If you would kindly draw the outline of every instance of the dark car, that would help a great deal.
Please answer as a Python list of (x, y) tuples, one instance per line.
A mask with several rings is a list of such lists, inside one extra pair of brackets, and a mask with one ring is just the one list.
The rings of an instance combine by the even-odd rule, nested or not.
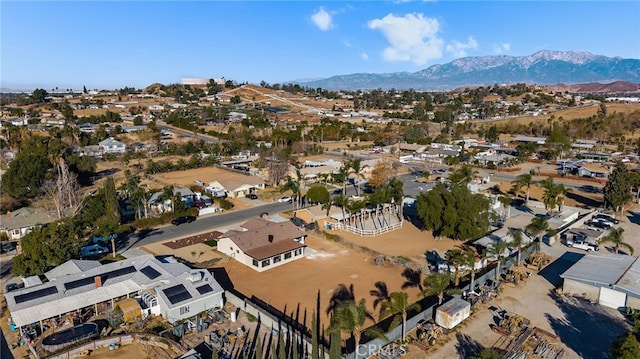
[(196, 217), (192, 216), (182, 216), (176, 218), (171, 222), (172, 224), (177, 226), (184, 223), (190, 223), (196, 220)]
[(605, 214), (597, 214), (592, 218), (597, 219), (601, 219), (610, 222), (614, 224), (619, 224), (620, 221), (611, 215)]
[(247, 195), (246, 194), (246, 198), (253, 200), (258, 199), (258, 198), (257, 194), (251, 193)]
[(332, 191), (333, 196), (334, 195), (338, 195), (343, 193), (343, 189), (339, 188)]
[(304, 227), (308, 224), (305, 221), (300, 218), (296, 217), (292, 217), (290, 220), (293, 224), (299, 227)]

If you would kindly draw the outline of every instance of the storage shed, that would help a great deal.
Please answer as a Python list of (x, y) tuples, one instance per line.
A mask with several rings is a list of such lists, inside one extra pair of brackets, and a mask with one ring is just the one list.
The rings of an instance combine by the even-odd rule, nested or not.
[(455, 297), (437, 308), (435, 323), (447, 329), (452, 329), (471, 315), (471, 304), (463, 299), (455, 298)]
[(136, 299), (132, 298), (128, 298), (118, 302), (115, 307), (119, 307), (122, 311), (123, 315), (123, 320), (128, 323), (134, 322), (142, 317), (142, 309), (140, 305)]

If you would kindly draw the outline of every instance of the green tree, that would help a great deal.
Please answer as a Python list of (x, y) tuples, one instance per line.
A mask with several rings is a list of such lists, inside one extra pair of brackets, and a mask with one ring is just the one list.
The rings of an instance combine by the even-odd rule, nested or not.
[(516, 177), (512, 182), (512, 190), (517, 193), (520, 193), (523, 187), (526, 187), (526, 197), (525, 204), (528, 205), (530, 193), (530, 188), (535, 182), (531, 174), (521, 174)]
[(498, 200), (501, 204), (504, 211), (503, 212), (503, 219), (506, 221), (510, 216), (511, 203), (512, 199), (510, 197), (504, 196), (500, 196), (499, 198), (498, 196)]
[(361, 299), (357, 304), (353, 299), (342, 303), (337, 307), (332, 316), (330, 325), (328, 329), (329, 333), (348, 333), (352, 335), (355, 340), (356, 348), (359, 347), (362, 334), (365, 328), (365, 324), (368, 319), (374, 321), (373, 317), (366, 309), (366, 303), (365, 299)]
[(443, 298), (444, 300), (444, 295), (450, 283), (450, 273), (432, 273), (425, 277), (422, 284), (424, 289), (421, 294), (425, 296), (437, 295), (438, 299), (438, 304), (442, 304)]
[[(362, 159), (358, 158), (356, 158), (349, 161), (348, 162), (348, 167), (349, 169), (347, 173), (347, 177), (352, 174), (356, 176), (356, 182), (358, 182), (358, 179), (364, 179), (365, 177), (362, 171), (370, 166), (366, 165), (362, 165)], [(356, 184), (355, 183), (356, 196), (360, 195), (359, 194), (358, 190), (360, 185)]]
[(535, 237), (536, 237), (537, 241), (537, 250), (540, 251), (541, 247), (542, 238), (540, 238), (540, 235), (548, 230), (549, 226), (548, 222), (547, 222), (546, 218), (542, 217), (533, 217), (529, 224), (528, 223), (525, 227), (526, 232), (530, 234)]
[(608, 234), (599, 240), (600, 243), (609, 243), (613, 244), (616, 255), (619, 251), (619, 248), (622, 247), (626, 248), (629, 252), (630, 255), (633, 255), (634, 249), (630, 244), (624, 241), (623, 235), (624, 229), (620, 227), (610, 229)]
[(458, 249), (450, 249), (445, 254), (445, 259), (449, 266), (454, 268), (454, 286), (458, 287), (460, 276), (460, 266), (465, 265), (465, 258), (462, 250)]
[(603, 189), (605, 204), (612, 206), (618, 216), (622, 216), (624, 210), (624, 206), (633, 199), (631, 194), (632, 182), (632, 178), (626, 166), (620, 161), (618, 161), (614, 169), (610, 175), (606, 184)]
[(168, 185), (164, 187), (163, 186), (162, 192), (159, 197), (159, 200), (164, 203), (165, 201), (169, 200), (171, 203), (171, 208), (172, 212), (175, 212), (175, 205), (176, 197), (174, 188), (172, 185)]
[(49, 95), (47, 91), (43, 89), (37, 88), (33, 91), (33, 92), (31, 96), (32, 100), (36, 103), (43, 103), (46, 101), (46, 97)]
[(306, 197), (308, 202), (320, 203), (322, 204), (329, 203), (331, 198), (329, 193), (326, 187), (321, 185), (316, 184), (311, 186), (307, 192)]
[(500, 270), (507, 256), (505, 253), (509, 247), (509, 243), (499, 240), (491, 244), (487, 249), (487, 254), (488, 254), (496, 258), (496, 262), (497, 262), (496, 266), (495, 275), (494, 279), (497, 281), (500, 275)]
[(21, 201), (36, 197), (41, 193), (41, 186), (50, 167), (51, 169), (51, 164), (44, 154), (24, 151), (26, 152), (19, 152), (15, 159), (11, 162), (8, 169), (2, 176), (2, 191), (12, 197)]
[(509, 245), (516, 248), (517, 250), (517, 254), (516, 265), (519, 266), (521, 262), (521, 251), (522, 251), (525, 244), (524, 242), (524, 238), (523, 231), (520, 229), (510, 229), (510, 234), (512, 238), (512, 240), (513, 241), (509, 242)]
[(640, 344), (637, 339), (636, 335), (637, 335), (634, 331), (630, 331), (625, 334), (619, 337), (619, 339), (611, 345), (610, 351), (612, 358), (617, 359), (633, 359), (640, 358)]
[(478, 172), (473, 170), (472, 168), (467, 165), (463, 165), (455, 170), (448, 178), (454, 183), (463, 184), (465, 185), (473, 181)]
[(395, 315), (390, 327), (394, 328), (401, 322), (402, 324), (402, 340), (404, 343), (405, 337), (407, 315), (409, 311), (419, 311), (421, 306), (417, 303), (410, 304), (409, 299), (409, 295), (405, 292), (392, 292), (389, 296), (389, 300), (382, 303), (380, 314), (380, 319), (391, 315)]

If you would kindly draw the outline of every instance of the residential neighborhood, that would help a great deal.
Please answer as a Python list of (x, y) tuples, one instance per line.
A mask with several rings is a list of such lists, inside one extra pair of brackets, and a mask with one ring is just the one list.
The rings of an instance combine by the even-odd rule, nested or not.
[[(502, 85), (440, 93), (405, 91), (335, 92), (290, 85), (255, 85), (190, 78), (187, 83), (110, 91), (44, 91), (15, 95), (2, 104), (2, 258), (7, 341), (14, 351), (39, 357), (72, 356), (117, 345), (134, 354), (141, 342), (166, 340), (170, 345), (156, 348), (159, 357), (239, 355), (230, 338), (268, 338), (272, 333), (299, 344), (296, 350), (310, 357), (333, 358), (336, 351), (348, 357), (468, 357), (455, 350), (461, 339), (448, 331), (455, 328), (478, 342), (478, 346), (507, 357), (528, 350), (508, 343), (522, 342), (535, 331), (544, 331), (555, 344), (548, 349), (568, 357), (599, 357), (597, 348), (578, 348), (567, 333), (527, 309), (539, 304), (554, 313), (587, 304), (603, 315), (598, 323), (574, 324), (582, 329), (612, 324), (596, 346), (610, 346), (629, 328), (629, 314), (639, 309), (633, 276), (638, 250), (640, 160), (638, 139), (631, 136), (638, 121), (638, 104), (614, 102), (600, 94), (555, 92), (542, 86)], [(310, 320), (333, 329), (340, 312), (360, 306), (371, 315), (360, 326), (384, 332), (386, 338), (355, 335), (353, 330), (321, 334), (311, 328)], [(491, 308), (513, 309), (530, 323), (519, 332), (500, 322), (520, 317)], [(389, 311), (392, 302), (406, 296), (406, 308)], [(63, 343), (56, 342), (65, 330), (80, 334)], [(533, 291), (548, 295), (532, 305)], [(197, 350), (199, 343), (209, 348), (207, 354)], [(489, 314), (501, 319), (489, 324)]]

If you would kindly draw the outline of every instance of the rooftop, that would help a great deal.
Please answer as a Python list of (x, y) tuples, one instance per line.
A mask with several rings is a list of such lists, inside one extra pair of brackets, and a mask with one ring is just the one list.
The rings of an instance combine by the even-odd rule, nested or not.
[(600, 253), (602, 254), (587, 254), (567, 270), (559, 276), (563, 278), (607, 286), (616, 284), (623, 275), (636, 259), (636, 257), (631, 256)]

